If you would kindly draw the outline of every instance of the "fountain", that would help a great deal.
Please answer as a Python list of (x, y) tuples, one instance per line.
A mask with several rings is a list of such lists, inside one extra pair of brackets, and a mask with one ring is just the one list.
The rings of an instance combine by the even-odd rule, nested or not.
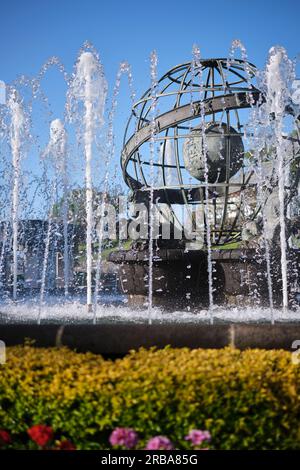
[[(69, 94), (69, 98), (71, 102), (70, 107), (74, 112), (73, 106), (78, 107), (78, 117), (75, 110), (75, 119), (81, 119), (80, 107), (79, 103), (82, 102), (84, 106), (83, 114), (84, 128), (83, 133), (85, 158), (86, 164), (85, 173), (86, 195), (86, 223), (87, 227), (86, 234), (86, 245), (87, 303), (88, 311), (92, 312), (92, 242), (93, 220), (93, 194), (92, 171), (93, 145), (93, 141), (95, 137), (95, 132), (97, 128), (102, 126), (107, 87), (101, 64), (98, 57), (90, 51), (83, 51), (80, 55), (76, 64), (76, 70), (70, 86)], [(70, 118), (74, 120), (74, 114), (71, 114)], [(81, 128), (81, 121), (79, 126)], [(72, 107), (72, 101), (74, 102)]]
[[(261, 305), (268, 306), (272, 316), (274, 299), (285, 310), (291, 302), (292, 292), (288, 290), (286, 210), (298, 185), (298, 149), (293, 148), (287, 158), (283, 142), (297, 141), (298, 137), (283, 136), (283, 117), (295, 114), (296, 107), (291, 108), (289, 97), (294, 77), (292, 63), (281, 48), (271, 50), (266, 70), (260, 79), (260, 88), (250, 82), (259, 75), (255, 67), (246, 61), (245, 47), (237, 40), (232, 48), (241, 48), (243, 59), (217, 59), (201, 60), (199, 50), (194, 48), (194, 61), (174, 67), (160, 79), (156, 97), (161, 113), (152, 119), (153, 86), (135, 104), (126, 131), (122, 156), (123, 177), (133, 193), (135, 203), (144, 203), (152, 214), (151, 204), (153, 199), (171, 208), (170, 224), (174, 226), (176, 222), (184, 229), (187, 219), (178, 220), (176, 205), (183, 205), (196, 221), (198, 207), (201, 211), (205, 226), (195, 228), (203, 234), (204, 244), (200, 249), (186, 237), (179, 240), (165, 241), (160, 233), (154, 242), (151, 237), (151, 222), (149, 243), (139, 239), (130, 250), (111, 253), (111, 260), (122, 265), (120, 272), (122, 289), (134, 304), (151, 291), (158, 305), (187, 305), (185, 294), (192, 288), (195, 304), (207, 302), (209, 313), (214, 307), (214, 295), (217, 303), (224, 303), (224, 295), (232, 301), (247, 303), (254, 279), (258, 277), (261, 282), (257, 293)], [(271, 232), (271, 239), (266, 240), (266, 217), (272, 198), (277, 195), (281, 214), (276, 222), (280, 230), (281, 273), (277, 271), (272, 282), (269, 243), (276, 243)], [(250, 143), (258, 144), (254, 137), (257, 132), (263, 135), (262, 146), (269, 146), (270, 158), (262, 163), (257, 147), (244, 149), (243, 133)], [(162, 154), (159, 162), (155, 163), (158, 184), (153, 184), (153, 140), (161, 142)], [(141, 278), (143, 270), (146, 277), (149, 263), (149, 277), (160, 281), (152, 290), (146, 282), (136, 282), (136, 277)], [(175, 162), (166, 165), (166, 142), (171, 143), (175, 150)], [(252, 131), (249, 123), (241, 120), (240, 113), (250, 107)], [(166, 184), (169, 168), (177, 173), (177, 181)], [(288, 172), (288, 161), (294, 165), (293, 181), (283, 175)], [(242, 283), (241, 269), (247, 272), (248, 284), (246, 291)], [(128, 139), (130, 126), (137, 115), (139, 121)], [(153, 267), (151, 262), (154, 243), (156, 247), (156, 259)], [(249, 240), (246, 229), (251, 225), (254, 232)], [(294, 132), (298, 132), (298, 118), (293, 121)], [(187, 265), (192, 266), (192, 276), (186, 274)], [(269, 168), (269, 174), (264, 174), (262, 167)], [(293, 225), (296, 220), (289, 220), (289, 226)], [(213, 262), (216, 274), (213, 280)], [(273, 138), (270, 146), (270, 131)], [(261, 274), (266, 269), (267, 277)], [(297, 257), (295, 249), (292, 256)]]
[[(198, 47), (194, 45), (191, 60), (173, 68), (158, 79), (158, 57), (154, 50), (150, 57), (150, 88), (136, 100), (130, 64), (121, 62), (110, 96), (101, 61), (93, 46), (86, 43), (79, 52), (72, 75), (68, 73), (56, 57), (47, 60), (36, 78), (23, 78), (7, 88), (0, 102), (0, 151), (1, 175), (0, 194), (3, 204), (0, 227), (0, 320), (2, 324), (30, 324), (36, 321), (41, 328), (54, 324), (72, 323), (111, 331), (105, 343), (118, 328), (150, 328), (139, 335), (154, 344), (159, 335), (158, 326), (168, 335), (168, 329), (188, 325), (191, 330), (204, 327), (226, 336), (225, 343), (236, 341), (236, 330), (232, 330), (232, 324), (249, 323), (260, 329), (269, 322), (270, 328), (279, 328), (278, 322), (298, 324), (300, 291), (298, 283), (300, 231), (299, 204), (299, 106), (293, 99), (295, 87), (295, 65), (282, 47), (271, 48), (265, 70), (259, 70), (248, 60), (246, 50), (241, 41), (233, 41), (228, 58), (203, 59)], [(119, 172), (114, 131), (122, 75), (127, 75), (132, 109), (125, 133)], [(42, 84), (52, 66), (58, 67), (67, 86), (65, 111), (59, 119), (50, 109), (51, 105), (42, 91)], [(22, 95), (28, 83), (33, 91), (30, 106)], [(40, 99), (43, 105), (43, 119), (36, 115), (35, 104)], [(138, 333), (128, 333), (135, 346)]]
[(19, 208), (19, 195), (20, 173), (20, 169), (22, 154), (22, 142), (24, 138), (26, 124), (26, 120), (20, 97), (18, 95), (17, 90), (12, 89), (8, 101), (8, 108), (11, 115), (10, 138), (11, 151), (12, 155), (13, 176), (12, 199), (12, 219), (13, 241), (13, 299), (17, 300), (17, 264), (18, 242)]

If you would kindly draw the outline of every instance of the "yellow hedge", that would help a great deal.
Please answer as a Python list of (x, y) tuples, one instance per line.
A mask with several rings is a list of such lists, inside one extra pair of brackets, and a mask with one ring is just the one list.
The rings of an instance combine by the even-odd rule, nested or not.
[(141, 350), (129, 354), (124, 358), (112, 361), (90, 353), (80, 354), (65, 348), (42, 349), (27, 345), (8, 348), (6, 365), (0, 366), (0, 427), (18, 435), (34, 424), (47, 424), (68, 437), (81, 449), (107, 447), (108, 436), (112, 429), (118, 426), (132, 427), (145, 438), (160, 434), (166, 435), (180, 448), (186, 447), (184, 436), (193, 428), (210, 430), (212, 436), (212, 447), (219, 449), (277, 449), (300, 448), (300, 365), (292, 365), (290, 352), (282, 351), (248, 350), (243, 352), (229, 348), (221, 350), (191, 350), (187, 349)]

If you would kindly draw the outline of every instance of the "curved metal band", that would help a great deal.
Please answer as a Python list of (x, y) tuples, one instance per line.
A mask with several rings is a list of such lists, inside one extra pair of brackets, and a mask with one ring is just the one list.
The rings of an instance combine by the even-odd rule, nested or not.
[[(249, 92), (252, 96), (252, 103), (255, 103), (263, 99), (260, 90), (254, 89), (250, 91), (218, 96), (202, 101), (195, 101), (192, 109), (191, 105), (187, 104), (171, 110), (158, 116), (155, 120), (155, 124), (156, 134), (169, 128), (180, 124), (188, 120), (194, 119), (200, 116), (202, 112), (209, 115), (221, 112), (225, 109), (230, 110), (250, 107), (249, 102)], [(143, 186), (128, 174), (126, 169), (131, 157), (138, 149), (142, 144), (150, 140), (152, 132), (150, 122), (149, 124), (137, 130), (135, 134), (130, 137), (124, 147), (121, 158), (121, 165), (123, 169), (123, 175), (126, 182), (133, 189), (137, 189)]]

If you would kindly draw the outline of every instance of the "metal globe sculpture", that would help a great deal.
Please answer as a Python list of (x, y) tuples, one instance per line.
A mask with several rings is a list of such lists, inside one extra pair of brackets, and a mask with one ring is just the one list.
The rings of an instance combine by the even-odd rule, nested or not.
[[(243, 164), (244, 148), (243, 142), (241, 137), (233, 127), (229, 127), (229, 133), (227, 133), (227, 126), (224, 122), (220, 125), (216, 123), (211, 123), (205, 130), (205, 139), (200, 129), (192, 129), (191, 136), (186, 139), (183, 145), (183, 157), (186, 170), (195, 178), (200, 181), (205, 181), (205, 159), (207, 159), (208, 173), (207, 177), (209, 183), (218, 183), (226, 181), (227, 173), (229, 168), (229, 178), (236, 174)], [(230, 151), (227, 150), (227, 140), (230, 136)], [(227, 155), (230, 161), (228, 161)]]
[[(247, 150), (244, 137), (245, 131), (243, 122), (247, 124), (246, 135), (253, 135), (253, 130), (249, 124), (249, 108), (259, 109), (266, 101), (266, 95), (254, 85), (256, 67), (245, 60), (218, 58), (190, 62), (179, 65), (168, 71), (158, 82), (154, 94), (152, 86), (134, 105), (125, 132), (121, 163), (124, 180), (132, 191), (132, 197), (135, 202), (147, 204), (157, 201), (168, 204), (174, 227), (184, 228), (185, 220), (178, 213), (178, 204), (188, 209), (193, 224), (199, 207), (203, 212), (202, 243), (190, 243), (188, 235), (182, 239), (155, 239), (155, 255), (152, 265), (152, 297), (160, 303), (186, 305), (211, 304), (212, 291), (216, 302), (238, 302), (239, 297), (249, 297), (251, 288), (263, 301), (268, 298), (270, 287), (264, 274), (267, 268), (264, 256), (269, 242), (273, 249), (268, 261), (274, 265), (272, 290), (273, 300), (280, 302), (281, 279), (278, 264), (278, 215), (274, 206), (278, 205), (278, 183), (280, 176), (276, 169), (276, 156), (271, 149), (259, 146), (256, 152)], [(121, 265), (120, 280), (122, 291), (135, 301), (149, 294), (150, 239), (133, 242), (129, 250), (121, 250), (111, 254), (111, 260)], [(285, 164), (293, 169), (286, 188), (285, 205), (289, 206), (291, 200), (298, 192), (300, 176), (299, 161), (299, 134), (295, 137), (282, 135), (287, 149)], [(294, 113), (298, 111), (287, 105), (284, 113), (294, 116), (298, 130), (300, 119)], [(300, 263), (299, 252), (293, 254), (296, 263)], [(259, 171), (264, 174), (264, 184), (260, 183)], [(276, 118), (270, 113), (265, 121), (271, 121)], [(291, 220), (288, 225), (299, 226)], [(259, 124), (259, 120), (254, 122), (254, 127)], [(157, 109), (155, 116), (152, 109)]]
[[(255, 75), (255, 66), (242, 60), (221, 58), (202, 60), (197, 64), (190, 62), (176, 66), (167, 72), (158, 82), (157, 104), (158, 114), (153, 125), (151, 118), (152, 93), (150, 89), (135, 103), (126, 129), (121, 162), (124, 179), (133, 192), (133, 196), (136, 201), (146, 201), (150, 185), (150, 141), (154, 140), (159, 146), (158, 156), (152, 164), (155, 171), (154, 198), (169, 205), (184, 204), (192, 211), (192, 206), (208, 203), (213, 222), (210, 231), (212, 245), (220, 245), (238, 239), (241, 233), (240, 202), (241, 191), (249, 183), (250, 175), (244, 164), (243, 124), (240, 118), (240, 113), (258, 100), (261, 95), (251, 82)], [(209, 198), (205, 200), (205, 186), (208, 190)], [(174, 211), (174, 218), (180, 223)]]

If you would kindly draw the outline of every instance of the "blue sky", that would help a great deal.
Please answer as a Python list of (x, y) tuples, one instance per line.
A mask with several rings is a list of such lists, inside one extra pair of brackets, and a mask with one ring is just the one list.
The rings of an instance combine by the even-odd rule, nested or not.
[(226, 55), (232, 39), (239, 38), (246, 46), (250, 60), (260, 67), (264, 64), (268, 50), (274, 44), (284, 45), (292, 58), (300, 51), (299, 42), (300, 1), (296, 0), (254, 0), (247, 2), (232, 0), (222, 1), (218, 0), (189, 2), (164, 0), (139, 1), (135, 0), (25, 0), (2, 0), (0, 7), (0, 78), (8, 82), (21, 73), (32, 75), (37, 73), (42, 63), (51, 55), (58, 55), (70, 70), (79, 48), (86, 39), (92, 41), (100, 53), (109, 82), (113, 80), (119, 61), (126, 59), (131, 63), (136, 80), (138, 92), (142, 93), (149, 83), (148, 70), (148, 57), (151, 50), (156, 48), (159, 58), (159, 70), (161, 74), (170, 67), (184, 61), (189, 60), (193, 43), (198, 43), (204, 57)]
[[(202, 57), (226, 56), (232, 40), (238, 38), (244, 43), (247, 49), (249, 60), (259, 67), (263, 67), (269, 48), (273, 45), (281, 45), (287, 48), (290, 57), (294, 57), (300, 52), (299, 35), (300, 1), (296, 0), (254, 0), (245, 2), (233, 0), (221, 1), (198, 0), (193, 2), (162, 0), (141, 1), (117, 0), (2, 0), (0, 4), (0, 79), (9, 82), (21, 74), (32, 76), (37, 74), (41, 66), (49, 56), (58, 55), (70, 72), (78, 51), (85, 40), (91, 41), (99, 52), (111, 90), (119, 62), (126, 59), (132, 66), (137, 94), (141, 95), (149, 85), (149, 53), (155, 48), (159, 56), (158, 74), (162, 75), (167, 69), (179, 63), (190, 60), (192, 47), (195, 42), (200, 46)], [(44, 85), (53, 107), (55, 117), (60, 117), (63, 112), (65, 89), (62, 79), (56, 71), (50, 71)], [(123, 135), (126, 120), (129, 114), (129, 101), (127, 88), (122, 87), (115, 130), (119, 144)]]

